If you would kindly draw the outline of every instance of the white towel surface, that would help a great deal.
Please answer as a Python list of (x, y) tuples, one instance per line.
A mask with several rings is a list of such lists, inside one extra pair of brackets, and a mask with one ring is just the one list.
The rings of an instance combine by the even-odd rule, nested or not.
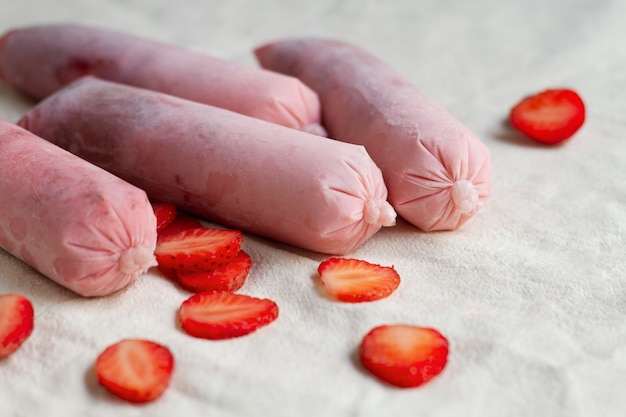
[[(176, 311), (188, 294), (152, 270), (129, 288), (106, 298), (86, 299), (70, 293), (0, 249), (0, 293), (19, 292), (32, 299), (35, 309), (36, 330), (18, 352), (0, 362), (0, 417), (141, 416), (437, 416), (513, 417), (518, 416), (623, 416), (626, 411), (626, 48), (626, 2), (619, 0), (474, 0), (316, 1), (194, 0), (63, 0), (53, 1), (19, 0), (0, 4), (0, 31), (38, 23), (75, 22), (117, 29), (255, 66), (252, 48), (280, 37), (314, 35), (351, 41), (384, 59), (452, 113), (482, 139), (492, 153), (493, 195), (482, 211), (459, 231), (423, 234), (401, 220), (397, 226), (383, 230), (349, 256), (396, 267), (403, 281), (392, 297), (368, 304), (343, 304), (325, 298), (316, 281), (316, 268), (326, 257), (246, 234), (244, 244), (254, 263), (242, 293), (274, 299), (281, 309), (276, 322), (246, 337), (218, 342), (190, 338), (177, 327)], [(423, 387), (405, 390), (390, 387), (367, 375), (354, 355), (363, 335), (377, 324), (400, 322), (437, 327), (450, 341), (449, 363), (442, 375)], [(110, 395), (98, 385), (92, 370), (96, 356), (108, 345), (126, 337), (149, 338), (170, 346), (177, 362), (170, 388), (156, 402), (142, 406), (130, 405)], [(584, 126), (569, 142), (557, 147), (538, 146), (510, 129), (505, 122), (510, 108), (523, 96), (546, 88), (563, 86), (577, 89), (587, 104), (588, 117)], [(0, 116), (14, 122), (33, 104), (0, 83)]]

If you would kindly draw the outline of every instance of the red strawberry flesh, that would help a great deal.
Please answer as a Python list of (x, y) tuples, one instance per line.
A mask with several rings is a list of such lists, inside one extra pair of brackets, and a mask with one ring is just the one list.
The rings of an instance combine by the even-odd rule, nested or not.
[(0, 359), (8, 356), (18, 350), (31, 334), (34, 327), (34, 312), (32, 304), (27, 298), (19, 294), (4, 294), (0, 296)]
[(218, 292), (223, 291), (234, 292), (241, 288), (245, 282), (251, 267), (251, 258), (245, 251), (241, 250), (236, 257), (230, 262), (208, 272), (200, 272), (188, 274), (182, 273), (177, 273), (177, 280), (181, 287), (189, 291), (197, 293), (202, 292)]
[(446, 366), (449, 346), (447, 339), (436, 329), (401, 324), (399, 325), (384, 325), (374, 328), (363, 338), (360, 348), (360, 359), (365, 368), (378, 378), (392, 385), (405, 388), (416, 387), (422, 385), (441, 373)]
[(568, 89), (549, 89), (525, 98), (513, 107), (510, 112), (509, 118), (512, 126), (532, 139), (542, 143), (551, 145), (559, 143), (573, 136), (582, 126), (585, 120), (585, 106), (583, 100), (575, 91)]
[(123, 400), (135, 403), (143, 403), (155, 400), (160, 397), (168, 386), (174, 369), (174, 359), (168, 348), (155, 342), (141, 339), (125, 339), (106, 348), (99, 356), (96, 361), (95, 370), (99, 383), (110, 392)]
[(157, 231), (159, 231), (166, 227), (173, 222), (177, 215), (177, 210), (175, 205), (168, 203), (161, 202), (159, 203), (152, 203), (152, 207), (157, 220)]
[(182, 329), (189, 335), (200, 338), (213, 339), (228, 339), (243, 336), (253, 332), (259, 328), (268, 325), (278, 317), (278, 307), (274, 301), (267, 299), (262, 299), (240, 294), (225, 292), (218, 292), (214, 293), (202, 293), (196, 294), (182, 303), (179, 312), (179, 317)]
[(166, 226), (158, 230), (158, 240), (177, 234), (185, 230), (197, 228), (201, 228), (202, 224), (198, 218), (185, 214), (178, 212), (173, 221)]
[(217, 268), (233, 260), (239, 252), (243, 237), (241, 232), (236, 230), (209, 228), (201, 227), (186, 230), (172, 235), (166, 236), (158, 240), (155, 252), (159, 270), (163, 271), (167, 276), (175, 275), (175, 272), (186, 273), (206, 272)]
[(387, 297), (396, 290), (400, 283), (400, 277), (393, 267), (383, 266), (357, 259), (343, 258), (330, 258), (320, 264), (318, 268), (320, 279), (328, 294), (335, 299), (346, 302), (361, 302), (374, 301)]

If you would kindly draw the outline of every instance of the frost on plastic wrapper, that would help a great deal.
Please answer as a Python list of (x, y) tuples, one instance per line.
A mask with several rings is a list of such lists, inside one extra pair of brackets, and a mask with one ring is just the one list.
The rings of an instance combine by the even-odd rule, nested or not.
[(84, 296), (100, 296), (109, 294), (126, 286), (155, 264), (154, 251), (156, 244), (156, 219), (144, 192), (103, 170), (79, 158), (8, 122), (0, 120), (0, 195), (11, 197), (0, 200), (0, 246), (38, 271), (62, 285)]
[(71, 82), (85, 75), (93, 75), (99, 78), (162, 92), (223, 108), (293, 128), (318, 134), (326, 135), (320, 125), (320, 104), (317, 95), (297, 79), (260, 68), (218, 58), (179, 47), (134, 36), (124, 33), (87, 26), (55, 24), (19, 28), (0, 36), (0, 78), (13, 87), (35, 98), (44, 98)]
[(85, 77), (53, 95), (27, 113), (20, 124), (42, 137), (108, 170), (144, 190), (155, 201), (170, 201), (182, 210), (230, 227), (314, 251), (333, 254), (347, 254), (368, 239), (382, 227), (394, 225), (396, 214), (387, 201), (387, 190), (380, 171), (362, 146), (339, 142), (218, 108), (147, 90)]
[(295, 39), (275, 42), (258, 48), (255, 52), (259, 61), (263, 67), (299, 78), (319, 95), (322, 105), (322, 118), (329, 137), (346, 142), (363, 145), (382, 171), (389, 191), (389, 200), (400, 216), (424, 231), (456, 229), (477, 213), (491, 193), (490, 152), (472, 133), (445, 110), (391, 68), (373, 56), (354, 46), (341, 42), (317, 39)]

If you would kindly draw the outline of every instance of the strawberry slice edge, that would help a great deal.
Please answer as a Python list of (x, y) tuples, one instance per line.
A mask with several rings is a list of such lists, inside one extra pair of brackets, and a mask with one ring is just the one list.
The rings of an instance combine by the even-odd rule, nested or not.
[(392, 325), (381, 325), (372, 329), (363, 337), (359, 350), (359, 355), (362, 365), (373, 375), (382, 381), (401, 388), (414, 388), (426, 383), (441, 373), (447, 364), (449, 349), (449, 342), (439, 331), (433, 328), (404, 324), (394, 324)]
[(158, 230), (157, 238), (157, 242), (188, 229), (199, 228), (203, 227), (199, 219), (190, 215), (185, 214), (178, 211), (176, 217), (167, 225)]
[(319, 278), (328, 295), (335, 300), (353, 303), (375, 301), (389, 296), (399, 287), (401, 278), (393, 266), (384, 266), (368, 262), (360, 259), (331, 257), (319, 264), (318, 269)]
[(205, 292), (217, 292), (224, 291), (233, 292), (239, 290), (244, 284), (251, 268), (252, 263), (250, 255), (243, 250), (240, 250), (233, 260), (210, 271), (205, 272), (189, 273), (176, 273), (176, 280), (183, 289), (196, 293)]
[(271, 323), (278, 317), (279, 311), (277, 304), (273, 300), (253, 297), (246, 295), (228, 292), (206, 292), (193, 295), (183, 302), (179, 309), (179, 320), (182, 330), (194, 337), (214, 340), (235, 338), (247, 335)]
[(554, 145), (562, 142), (573, 136), (584, 124), (586, 116), (586, 111), (584, 102), (578, 93), (573, 90), (565, 88), (556, 88), (544, 90), (526, 97), (521, 100), (510, 110), (509, 117), (510, 124), (517, 130), (535, 141), (549, 145)]
[(0, 297), (0, 359), (8, 356), (17, 351), (30, 336), (34, 328), (34, 309), (30, 300), (21, 294), (2, 294)]
[(232, 229), (223, 229), (204, 227), (198, 227), (183, 230), (177, 233), (165, 236), (157, 241), (157, 246), (154, 253), (158, 263), (158, 269), (167, 276), (173, 276), (178, 272), (188, 273), (205, 272), (210, 271), (233, 260), (239, 252), (243, 239), (243, 232)]
[(144, 403), (153, 401), (162, 395), (169, 385), (174, 369), (174, 360), (173, 356), (168, 348), (156, 342), (144, 339), (124, 339), (109, 346), (100, 353), (96, 360), (94, 369), (99, 384), (112, 394), (123, 400), (133, 403)]
[(150, 204), (151, 205), (157, 221), (157, 232), (159, 232), (173, 222), (177, 216), (177, 209), (175, 205), (171, 203), (163, 202), (155, 202)]

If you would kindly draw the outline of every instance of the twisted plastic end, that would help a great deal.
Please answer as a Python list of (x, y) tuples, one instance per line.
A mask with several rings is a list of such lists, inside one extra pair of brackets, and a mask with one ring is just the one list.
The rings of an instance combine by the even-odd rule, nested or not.
[(119, 264), (119, 269), (123, 274), (132, 275), (139, 275), (147, 271), (150, 267), (158, 265), (153, 252), (145, 247), (132, 247), (127, 249), (120, 255)]
[(318, 136), (327, 137), (328, 135), (324, 127), (320, 124), (313, 123), (304, 127), (303, 131), (309, 133), (313, 134)]
[(478, 206), (479, 199), (478, 196), (478, 192), (473, 183), (467, 180), (460, 180), (462, 181), (457, 181), (453, 184), (451, 193), (453, 201), (458, 211), (462, 214), (468, 214), (474, 211)]
[(364, 219), (368, 224), (377, 225), (381, 225), (386, 227), (395, 226), (397, 214), (391, 205), (385, 199), (370, 199), (365, 203), (364, 212)]

